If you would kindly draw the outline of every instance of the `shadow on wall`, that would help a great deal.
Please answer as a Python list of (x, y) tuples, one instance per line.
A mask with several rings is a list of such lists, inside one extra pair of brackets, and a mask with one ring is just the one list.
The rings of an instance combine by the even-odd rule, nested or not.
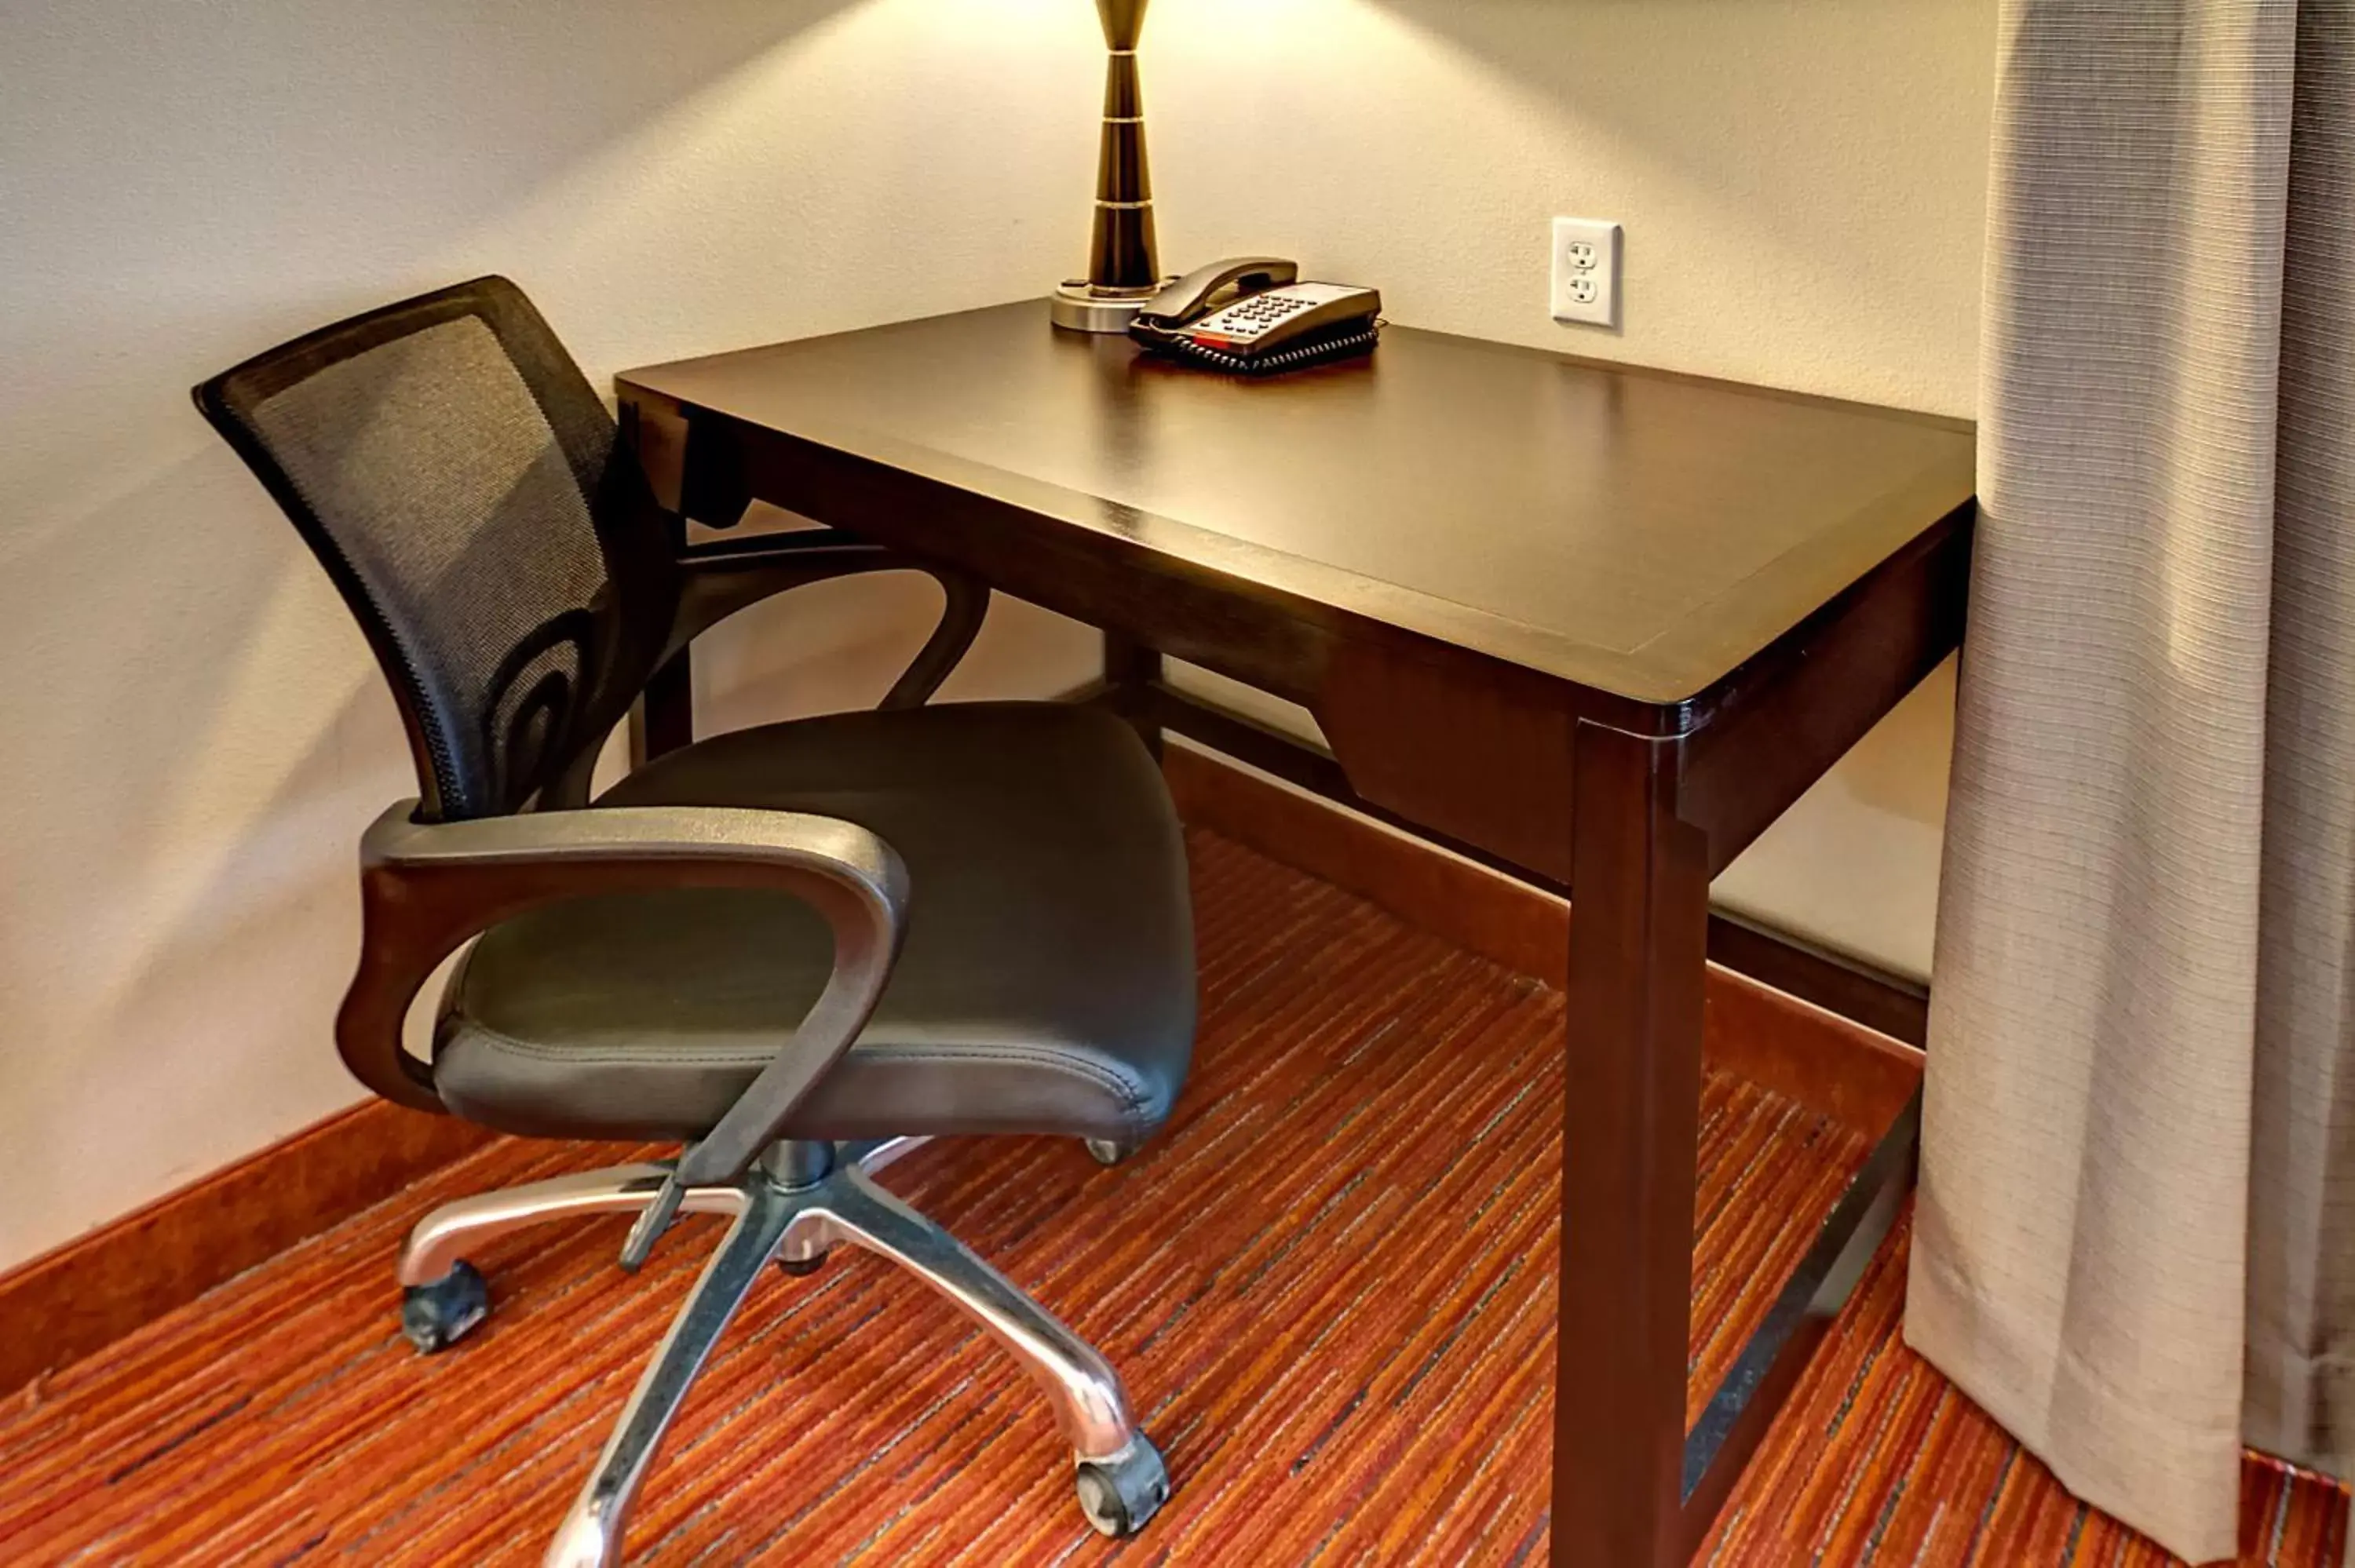
[(42, 367), (0, 392), (8, 429), (40, 433), (5, 459), (12, 482), (21, 463), (39, 494), (81, 481), (101, 482), (122, 460), (124, 426), (154, 420), (197, 379), (312, 324), (450, 278), (419, 270), (607, 145), (851, 4), (852, 0), (700, 0), (688, 7), (639, 0), (572, 0), (559, 8), (448, 1), (389, 8), (355, 0), (197, 7), (165, 0), (95, 9), (56, 2), (0, 18), (0, 57), (9, 59), (10, 92), (0, 100), (0, 213), (37, 214), (38, 228), (7, 231), (0, 342), (12, 366)]
[[(341, 609), (301, 575), (311, 571), (210, 461), (189, 456), (38, 533), (13, 530), (0, 584), (0, 646), (6, 647), (5, 723), (13, 743), (0, 764), (0, 835), (11, 870), (0, 951), (0, 1009), (11, 1021), (11, 1047), (0, 1060), (0, 1139), (16, 1180), (37, 1189), (44, 1178), (101, 1189), (150, 1150), (198, 1149), (288, 1105), (326, 1108), (351, 1097), (326, 1054), (278, 1048), (290, 1033), (322, 1043), (323, 1003), (341, 977), (322, 960), (325, 942), (351, 939), (349, 817), (360, 794), (400, 775), (372, 764), (401, 754), (389, 704), (357, 682), (357, 635), (336, 623)], [(40, 1214), (19, 1211), (0, 1236), (0, 1256), (22, 1255), (45, 1241)], [(270, 1058), (273, 1078), (253, 1104), (248, 1068), (257, 1055)]]
[(442, 279), (443, 258), (502, 210), (677, 101), (844, 8), (845, 0), (571, 0), (562, 6), (276, 3), (220, 8), (155, 1), (121, 7), (34, 4), (0, 14), (10, 87), (0, 104), (0, 715), (12, 742), (0, 759), (0, 853), (9, 894), (0, 911), (0, 1177), (18, 1197), (0, 1221), (2, 1267), (357, 1097), (330, 1049), (327, 1026), (356, 944), (353, 835), (382, 804), (414, 789), (398, 724), (357, 630), (290, 528), (188, 405), (187, 386), (293, 331)]
[[(114, 297), (133, 276), (153, 281), (142, 298), (201, 296), (221, 277), (349, 277), (354, 228), (411, 254), (505, 212), (556, 174), (853, 4), (855, 0), (569, 0), (561, 8), (439, 0), (389, 8), (360, 0), (198, 6), (164, 0), (91, 10), (56, 0), (16, 10), (6, 28), (14, 106), (0, 106), (11, 154), (5, 176), (11, 210), (42, 214), (45, 251), (108, 258), (80, 275), (93, 291)], [(120, 227), (123, 207), (135, 207), (148, 224), (145, 245)], [(153, 243), (176, 238), (202, 249)]]

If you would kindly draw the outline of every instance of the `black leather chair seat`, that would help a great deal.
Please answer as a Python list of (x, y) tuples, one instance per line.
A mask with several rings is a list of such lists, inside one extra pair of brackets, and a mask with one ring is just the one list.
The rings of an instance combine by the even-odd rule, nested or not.
[[(697, 804), (780, 809), (841, 817), (873, 830), (900, 854), (910, 873), (909, 924), (901, 956), (869, 1025), (784, 1129), (795, 1139), (1028, 1132), (1135, 1142), (1161, 1124), (1186, 1074), (1195, 1016), (1195, 970), (1183, 842), (1153, 760), (1131, 729), (1104, 711), (1066, 705), (978, 704), (843, 715), (729, 733), (666, 757), (615, 786), (600, 805)], [(579, 1137), (691, 1139), (709, 1129), (775, 1052), (821, 989), (832, 959), (824, 921), (791, 896), (758, 891), (687, 889), (577, 900), (509, 921), (483, 936), (448, 984), (434, 1046), (435, 1086), (459, 1115), (516, 1133)]]

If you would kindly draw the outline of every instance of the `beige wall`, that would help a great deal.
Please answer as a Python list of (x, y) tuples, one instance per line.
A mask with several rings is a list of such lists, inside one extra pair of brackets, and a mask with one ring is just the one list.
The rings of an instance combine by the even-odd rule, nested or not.
[[(1082, 0), (428, 0), (20, 2), (0, 12), (0, 859), (9, 888), (0, 934), (0, 1266), (26, 1256), (357, 1097), (328, 1047), (328, 1020), (354, 954), (353, 834), (410, 780), (392, 712), (341, 609), (253, 485), (189, 411), (185, 387), (242, 355), (335, 314), (482, 270), (516, 275), (599, 378), (623, 364), (1026, 295), (1074, 262), (1092, 155), (1098, 51)], [(1992, 0), (1160, 0), (1146, 40), (1165, 243), (1172, 264), (1261, 247), (1384, 286), (1395, 319), (1931, 408), (1968, 407)], [(879, 690), (928, 606), (916, 585), (862, 585), (734, 627), (704, 669), (716, 723), (856, 701)], [(1944, 774), (1934, 711), (1880, 786), (1841, 787), (1887, 821), (1835, 800), (1802, 854), (1762, 879), (1770, 904), (1838, 911), (1856, 844), (1880, 853), (1897, 924), (1927, 916), (1926, 846), (1935, 842), (1923, 780)], [(1561, 211), (1629, 224), (1625, 335), (1573, 334), (1543, 318), (1543, 223)], [(1085, 672), (1089, 641), (1039, 616), (1000, 613), (956, 693), (1052, 691)]]
[[(1411, 323), (1953, 414), (1971, 412), (1995, 35), (1995, 0), (1155, 0), (1143, 59), (1160, 228), (1169, 264), (1256, 248), (1300, 257), (1320, 272), (1379, 284), (1391, 317)], [(1627, 227), (1622, 334), (1554, 323), (1546, 313), (1548, 219), (1556, 214), (1622, 220)]]

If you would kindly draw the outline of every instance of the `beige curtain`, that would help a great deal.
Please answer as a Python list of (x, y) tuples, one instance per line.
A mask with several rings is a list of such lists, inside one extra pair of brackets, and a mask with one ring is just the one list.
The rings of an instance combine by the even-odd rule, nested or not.
[(2346, 1475), (2355, 1446), (2355, 0), (2004, 0), (1986, 305), (1978, 541), (1934, 978), (1927, 1117), (1906, 1337), (2081, 1495), (2196, 1563), (2232, 1555), (2243, 1442)]

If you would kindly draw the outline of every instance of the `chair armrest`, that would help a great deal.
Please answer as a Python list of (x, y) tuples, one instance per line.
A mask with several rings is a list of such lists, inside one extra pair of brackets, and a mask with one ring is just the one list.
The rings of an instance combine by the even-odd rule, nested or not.
[(364, 932), (361, 964), (337, 1017), (338, 1049), (356, 1076), (382, 1097), (420, 1108), (443, 1109), (428, 1068), (401, 1049), (401, 1024), (418, 991), (442, 959), (474, 935), (537, 906), (591, 895), (687, 886), (773, 888), (797, 895), (819, 910), (833, 930), (836, 959), (826, 985), (785, 1045), (678, 1167), (685, 1184), (716, 1183), (735, 1177), (775, 1139), (778, 1127), (862, 1030), (888, 979), (904, 928), (908, 875), (897, 853), (874, 832), (847, 821), (796, 812), (698, 806), (609, 807), (432, 824), (413, 821), (414, 800), (389, 808), (363, 837), (361, 857)]
[(689, 546), (678, 558), (683, 577), (678, 611), (665, 653), (666, 659), (721, 620), (772, 595), (819, 580), (874, 571), (919, 570), (938, 580), (946, 596), (942, 619), (926, 643), (879, 705), (887, 709), (920, 706), (930, 698), (968, 651), (982, 624), (990, 598), (987, 587), (949, 567), (918, 559), (833, 529), (814, 529)]

